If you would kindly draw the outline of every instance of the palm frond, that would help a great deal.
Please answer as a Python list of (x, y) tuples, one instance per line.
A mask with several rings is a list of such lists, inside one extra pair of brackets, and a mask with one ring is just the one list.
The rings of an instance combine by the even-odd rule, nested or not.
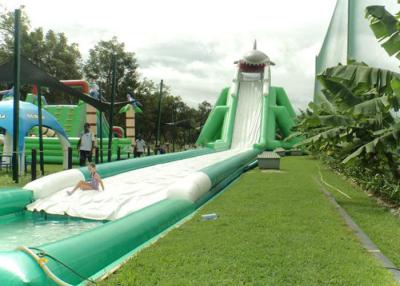
[(396, 17), (387, 11), (384, 6), (370, 6), (366, 8), (366, 18), (369, 20), (371, 29), (381, 45), (390, 56), (394, 55), (398, 58), (400, 58), (400, 35), (398, 27), (399, 27), (399, 22)]

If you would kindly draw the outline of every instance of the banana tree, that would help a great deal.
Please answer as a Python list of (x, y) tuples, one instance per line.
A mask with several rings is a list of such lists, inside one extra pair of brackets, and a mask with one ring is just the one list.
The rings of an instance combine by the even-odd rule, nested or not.
[[(397, 113), (400, 106), (400, 74), (396, 72), (370, 67), (363, 63), (357, 62), (348, 62), (348, 64), (329, 68), (319, 75), (317, 79), (321, 82), (325, 100), (318, 105), (310, 103), (308, 109), (300, 115), (299, 123), (296, 127), (296, 131), (305, 135), (306, 139), (301, 144), (317, 154), (321, 154), (342, 171), (351, 176), (365, 188), (370, 188), (400, 203), (399, 187), (400, 183), (399, 164), (400, 126), (400, 118)], [(366, 9), (366, 17), (374, 34), (386, 52), (390, 55), (400, 59), (400, 14), (392, 15), (382, 6), (371, 6)]]
[(310, 150), (316, 152), (322, 152), (339, 161), (348, 164), (356, 160), (360, 163), (367, 163), (372, 157), (381, 159), (385, 161), (394, 177), (400, 178), (397, 169), (397, 165), (393, 153), (397, 151), (400, 127), (392, 113), (398, 110), (400, 101), (395, 91), (400, 88), (396, 84), (400, 74), (385, 70), (369, 67), (363, 63), (352, 62), (347, 65), (340, 65), (326, 70), (318, 77), (323, 87), (323, 92), (329, 104), (316, 105), (311, 103), (308, 110), (301, 115), (297, 131), (306, 135), (307, 139), (302, 142)]
[(370, 6), (366, 8), (366, 17), (369, 21), (370, 27), (378, 41), (379, 41), (386, 52), (391, 56), (395, 56), (400, 60), (400, 25), (398, 20), (399, 14), (395, 16), (390, 13), (386, 10), (384, 6)]
[[(394, 56), (398, 59), (400, 59), (400, 23), (399, 21), (400, 13), (393, 15), (386, 10), (384, 6), (376, 6), (370, 6), (366, 8), (366, 17), (369, 21), (370, 27), (373, 32), (375, 36), (389, 56)], [(391, 85), (394, 92), (398, 97), (400, 94), (400, 81), (397, 77), (391, 80)]]

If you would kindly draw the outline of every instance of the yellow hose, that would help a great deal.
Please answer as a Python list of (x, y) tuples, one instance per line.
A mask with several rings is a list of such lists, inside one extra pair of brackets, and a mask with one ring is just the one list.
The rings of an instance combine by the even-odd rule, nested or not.
[(318, 165), (318, 170), (320, 177), (321, 182), (330, 188), (337, 191), (338, 192), (349, 199), (351, 199), (351, 197), (347, 194), (339, 189), (331, 185), (324, 180), (322, 174), (320, 167)]
[(15, 249), (22, 251), (32, 257), (49, 278), (58, 285), (61, 286), (74, 286), (70, 284), (65, 282), (60, 279), (53, 273), (51, 271), (46, 265), (47, 261), (47, 259), (43, 257), (43, 258), (37, 256), (33, 251), (28, 248), (24, 246), (19, 246)]

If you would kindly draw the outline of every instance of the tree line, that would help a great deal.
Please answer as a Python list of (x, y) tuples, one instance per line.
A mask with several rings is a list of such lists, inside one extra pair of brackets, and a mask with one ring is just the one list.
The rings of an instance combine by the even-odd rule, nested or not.
[[(52, 76), (60, 80), (77, 79), (83, 79), (96, 82), (99, 86), (102, 97), (109, 102), (111, 93), (112, 55), (116, 54), (117, 64), (116, 78), (117, 82), (117, 88), (116, 101), (126, 101), (126, 96), (129, 91), (143, 106), (143, 114), (136, 114), (136, 134), (140, 133), (145, 140), (151, 143), (155, 140), (155, 136), (158, 106), (159, 84), (140, 76), (138, 69), (139, 65), (135, 53), (126, 50), (125, 44), (114, 37), (106, 41), (99, 41), (89, 52), (88, 59), (83, 59), (77, 43), (70, 43), (65, 34), (51, 30), (45, 31), (40, 27), (32, 28), (26, 11), (22, 11), (21, 28), (21, 54), (30, 60)], [(161, 129), (160, 134), (162, 143), (171, 142), (173, 134), (173, 122), (178, 122), (175, 131), (178, 146), (188, 145), (194, 143), (211, 109), (211, 104), (204, 101), (195, 108), (190, 107), (178, 96), (173, 94), (169, 86), (164, 84), (161, 106)], [(13, 34), (14, 16), (13, 12), (5, 11), (0, 16), (0, 64), (11, 58), (14, 44)], [(44, 93), (49, 104), (77, 104), (76, 99), (65, 94), (52, 90), (48, 90)], [(114, 124), (125, 127), (125, 114), (119, 114), (118, 110), (114, 110)], [(22, 90), (22, 97), (32, 89), (26, 85)], [(2, 88), (7, 88), (3, 83)]]

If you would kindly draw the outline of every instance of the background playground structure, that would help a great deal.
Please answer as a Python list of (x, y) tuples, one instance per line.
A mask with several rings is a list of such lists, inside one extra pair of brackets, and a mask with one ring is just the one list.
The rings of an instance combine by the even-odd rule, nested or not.
[[(8, 107), (8, 113), (13, 113), (2, 117), (3, 128), (5, 132), (4, 149), (6, 152), (11, 154), (11, 158), (13, 174), (13, 180), (18, 183), (18, 177), (23, 172), (25, 161), (25, 137), (30, 129), (37, 125), (40, 129), (44, 126), (48, 128), (52, 128), (51, 124), (43, 125), (45, 111), (42, 104), (41, 88), (37, 89), (38, 93), (37, 100), (37, 108), (33, 103), (20, 102), (20, 83), (49, 87), (65, 93), (85, 102), (90, 104), (92, 107), (85, 106), (87, 119), (90, 126), (96, 131), (96, 121), (98, 117), (101, 126), (100, 131), (100, 135), (103, 130), (101, 115), (97, 116), (97, 112), (93, 108), (95, 107), (99, 112), (109, 111), (109, 119), (111, 123), (113, 119), (114, 107), (131, 103), (125, 102), (114, 103), (116, 89), (112, 91), (111, 103), (102, 101), (100, 97), (96, 98), (95, 92), (90, 94), (83, 92), (89, 92), (88, 84), (83, 81), (69, 81), (64, 84), (55, 78), (51, 76), (29, 60), (20, 55), (19, 42), (20, 10), (16, 10), (15, 15), (15, 50), (14, 57), (3, 63), (0, 67), (1, 82), (11, 82), (14, 78), (14, 86), (11, 100), (6, 101), (1, 105)], [(65, 168), (72, 168), (72, 163), (70, 142), (67, 138), (64, 130), (54, 130), (59, 132), (59, 138), (63, 138), (62, 159)], [(37, 132), (39, 139), (39, 150), (41, 170), (43, 175), (44, 156), (43, 147), (43, 132)], [(113, 136), (112, 128), (109, 128), (107, 150), (107, 160), (110, 162), (113, 156), (111, 147)], [(102, 154), (103, 148), (103, 136), (100, 136), (100, 151)], [(78, 117), (78, 124), (76, 129), (79, 130), (82, 119)], [(59, 125), (52, 115), (48, 114), (47, 117), (53, 119), (59, 127)], [(32, 165), (36, 166), (35, 162), (36, 156), (32, 158)], [(10, 155), (6, 154), (8, 158), (4, 158), (10, 162)], [(113, 74), (116, 75), (115, 67), (112, 68)], [(121, 135), (121, 128), (117, 128), (119, 135)], [(26, 109), (20, 109), (20, 103)], [(29, 122), (30, 126), (26, 126), (26, 122)], [(12, 152), (10, 152), (10, 145), (12, 145)], [(81, 90), (73, 87), (79, 86)], [(29, 108), (31, 113), (26, 113)], [(72, 125), (68, 122), (64, 124)], [(117, 147), (119, 153), (121, 149)], [(101, 162), (104, 156), (101, 156)], [(12, 64), (13, 60), (16, 62)]]
[[(104, 115), (91, 106), (81, 101), (76, 105), (49, 105), (45, 104), (43, 107), (44, 113), (43, 118), (51, 118), (52, 124), (45, 122), (42, 129), (43, 143), (44, 163), (56, 164), (60, 164), (64, 163), (64, 167), (67, 168), (67, 148), (72, 146), (72, 164), (79, 164), (79, 153), (76, 147), (85, 123), (89, 123), (91, 127), (91, 132), (97, 137), (96, 148), (104, 147), (98, 150), (99, 154), (103, 154), (103, 158), (98, 161), (107, 160), (108, 141), (109, 127), (108, 123)], [(21, 103), (21, 116), (22, 126), (26, 126), (25, 121), (31, 121), (30, 129), (21, 129), (22, 133), (19, 137), (24, 138), (24, 144), (21, 143), (20, 148), (24, 152), (20, 170), (23, 170), (25, 161), (31, 162), (32, 149), (39, 150), (39, 139), (38, 135), (39, 129), (37, 119), (37, 108), (33, 106), (37, 103), (37, 94), (27, 94), (25, 103)], [(112, 160), (119, 158), (128, 158), (129, 154), (133, 154), (134, 134), (134, 111), (132, 110), (126, 113), (127, 121), (130, 132), (130, 138), (125, 137), (124, 131), (121, 127), (113, 126), (113, 132), (114, 135), (112, 149)], [(10, 160), (11, 148), (10, 126), (6, 125), (6, 121), (10, 119), (10, 113), (7, 117), (2, 119), (3, 124), (2, 127), (7, 132), (1, 145), (2, 163), (9, 163)], [(64, 83), (70, 87), (82, 86), (88, 87), (87, 81), (69, 81)], [(12, 103), (12, 100), (7, 100), (2, 102), (0, 109), (0, 113), (3, 105), (5, 107)], [(101, 144), (98, 137), (101, 133), (103, 137)], [(35, 118), (30, 118), (28, 114), (35, 114)], [(47, 102), (44, 96), (42, 96), (42, 102)], [(98, 124), (102, 115), (102, 124)], [(62, 137), (69, 142), (63, 142)], [(30, 111), (23, 110), (29, 107)], [(100, 125), (102, 129), (100, 133)]]
[[(90, 124), (90, 130), (96, 138), (96, 144), (99, 154), (103, 153), (103, 160), (100, 156), (99, 162), (107, 161), (109, 125), (105, 115), (97, 110), (92, 106), (80, 100), (77, 105), (44, 105), (43, 108), (55, 117), (67, 134), (72, 146), (72, 156), (73, 164), (79, 164), (79, 153), (76, 147), (79, 138), (83, 131), (85, 122)], [(118, 150), (120, 147), (120, 158), (128, 158), (128, 153), (133, 155), (133, 146), (135, 143), (135, 111), (131, 108), (126, 114), (126, 136), (124, 129), (118, 126), (113, 126), (112, 161), (117, 159)], [(44, 134), (44, 162), (47, 163), (57, 164), (62, 163), (62, 157), (63, 151), (58, 141), (54, 136), (52, 131), (45, 128), (42, 133)], [(39, 148), (38, 130), (37, 129), (30, 133), (36, 136), (26, 137), (26, 147), (27, 157), (30, 158), (31, 150)], [(84, 93), (90, 95), (90, 86), (88, 82), (83, 80), (70, 80), (61, 82), (66, 85), (75, 88), (79, 88)], [(27, 95), (26, 101), (36, 103), (37, 94), (32, 93)], [(104, 149), (100, 149), (100, 133), (103, 138), (102, 142)]]

